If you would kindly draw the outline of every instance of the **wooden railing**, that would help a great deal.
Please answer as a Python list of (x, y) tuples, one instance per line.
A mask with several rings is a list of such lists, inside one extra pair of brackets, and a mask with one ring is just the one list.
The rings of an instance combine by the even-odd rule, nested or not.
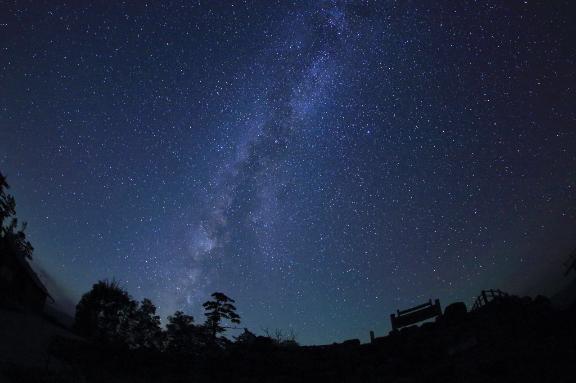
[(496, 300), (505, 298), (509, 296), (508, 294), (498, 289), (494, 290), (482, 290), (480, 295), (476, 299), (472, 307), (472, 311), (476, 310), (484, 306), (490, 302)]

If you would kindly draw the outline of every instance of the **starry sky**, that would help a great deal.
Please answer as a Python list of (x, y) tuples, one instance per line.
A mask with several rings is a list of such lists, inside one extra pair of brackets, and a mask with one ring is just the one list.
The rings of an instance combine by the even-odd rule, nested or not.
[(0, 7), (0, 169), (8, 176), (21, 218), (29, 222), (28, 234), (35, 248), (35, 264), (61, 301), (74, 302), (100, 278), (115, 278), (136, 298), (151, 297), (164, 317), (181, 308), (202, 321), (201, 305), (214, 290), (235, 298), (244, 325), (259, 333), (265, 328), (293, 329), (302, 344), (320, 344), (352, 338), (367, 339), (369, 329), (383, 336), (389, 329), (389, 313), (435, 298), (446, 304), (460, 299), (469, 304), (482, 288), (499, 288), (519, 295), (544, 290), (561, 277), (563, 260), (576, 244), (576, 144), (575, 7), (571, 1), (375, 1), (249, 1), (2, 1)]

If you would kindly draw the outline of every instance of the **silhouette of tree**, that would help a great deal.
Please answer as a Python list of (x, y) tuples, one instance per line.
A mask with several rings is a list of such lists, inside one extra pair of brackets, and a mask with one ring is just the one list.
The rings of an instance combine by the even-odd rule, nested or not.
[(173, 315), (168, 317), (168, 323), (166, 327), (166, 338), (167, 344), (166, 349), (171, 352), (182, 353), (194, 353), (198, 351), (207, 344), (206, 328), (194, 325), (194, 321), (193, 317), (185, 314), (181, 311), (176, 311)]
[(76, 308), (75, 323), (76, 330), (83, 336), (106, 343), (128, 345), (131, 331), (134, 326), (133, 321), (138, 306), (137, 302), (132, 299), (128, 293), (124, 290), (115, 282), (100, 281), (95, 284), (89, 292), (83, 295)]
[(160, 318), (156, 313), (156, 306), (148, 299), (143, 299), (140, 305), (136, 310), (130, 321), (131, 324), (128, 330), (131, 348), (140, 348), (154, 350), (159, 350), (162, 348), (163, 338), (163, 334), (160, 325)]
[(263, 329), (265, 336), (271, 339), (277, 346), (287, 347), (291, 347), (300, 346), (296, 340), (297, 336), (293, 329), (289, 329), (288, 331), (284, 331), (278, 328), (272, 331), (267, 328)]
[(5, 176), (0, 172), (0, 225), (4, 230), (4, 221), (11, 217), (11, 216), (15, 215), (15, 199), (9, 193), (8, 195), (6, 190), (10, 188), (8, 184)]
[(205, 316), (207, 317), (205, 325), (209, 330), (213, 340), (215, 340), (218, 334), (224, 332), (225, 328), (220, 323), (225, 319), (229, 320), (231, 323), (238, 324), (240, 323), (240, 317), (236, 312), (236, 308), (233, 304), (235, 301), (222, 293), (216, 292), (211, 295), (214, 300), (205, 302), (203, 306), (206, 311)]
[(16, 205), (14, 197), (7, 193), (9, 186), (5, 177), (0, 171), (0, 255), (4, 255), (9, 254), (26, 258), (32, 259), (33, 247), (27, 239), (25, 234), (26, 222), (19, 226), (17, 218), (15, 217), (16, 211)]
[(254, 342), (257, 337), (257, 336), (246, 328), (244, 328), (244, 332), (238, 336), (234, 338), (236, 342), (236, 343), (244, 345), (250, 345)]

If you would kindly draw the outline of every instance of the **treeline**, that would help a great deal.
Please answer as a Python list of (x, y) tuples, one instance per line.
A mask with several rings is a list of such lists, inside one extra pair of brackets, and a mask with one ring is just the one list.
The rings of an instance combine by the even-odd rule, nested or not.
[[(76, 308), (74, 323), (75, 332), (87, 339), (102, 345), (128, 349), (189, 354), (198, 353), (207, 349), (222, 349), (233, 343), (248, 345), (255, 342), (276, 345), (296, 345), (295, 335), (277, 330), (271, 332), (264, 330), (266, 336), (257, 336), (246, 329), (243, 333), (232, 341), (221, 335), (232, 325), (240, 325), (240, 316), (236, 313), (235, 301), (222, 293), (216, 292), (211, 295), (211, 300), (204, 302), (205, 320), (201, 323), (195, 323), (194, 318), (181, 311), (177, 311), (167, 318), (167, 325), (163, 328), (155, 305), (148, 298), (139, 302), (133, 299), (130, 294), (115, 282), (100, 281), (93, 285), (91, 290), (83, 295)], [(7, 260), (16, 258), (31, 259), (34, 250), (25, 233), (26, 224), (20, 224), (16, 216), (16, 202), (13, 196), (8, 193), (9, 186), (5, 177), (0, 171), (0, 266)], [(3, 279), (0, 277), (0, 291), (5, 290)], [(0, 293), (0, 304), (4, 295)]]
[[(115, 282), (98, 281), (89, 292), (83, 295), (76, 308), (74, 327), (79, 334), (88, 339), (107, 345), (126, 348), (194, 354), (208, 348), (221, 348), (231, 341), (221, 336), (230, 324), (240, 324), (240, 317), (236, 312), (235, 301), (222, 293), (216, 292), (211, 295), (211, 299), (203, 304), (206, 319), (203, 323), (196, 324), (193, 317), (181, 311), (177, 311), (167, 318), (166, 328), (162, 329), (160, 318), (157, 314), (156, 306), (148, 298), (139, 302), (135, 300)], [(257, 337), (246, 329), (243, 334), (236, 338), (236, 342), (249, 342)]]

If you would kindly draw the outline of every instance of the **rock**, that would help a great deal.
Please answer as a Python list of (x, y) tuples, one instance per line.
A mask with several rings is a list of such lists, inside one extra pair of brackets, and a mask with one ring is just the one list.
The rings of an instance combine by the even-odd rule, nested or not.
[(454, 324), (462, 322), (466, 318), (467, 314), (467, 308), (464, 302), (456, 302), (449, 305), (445, 308), (444, 315), (444, 320), (449, 324)]

